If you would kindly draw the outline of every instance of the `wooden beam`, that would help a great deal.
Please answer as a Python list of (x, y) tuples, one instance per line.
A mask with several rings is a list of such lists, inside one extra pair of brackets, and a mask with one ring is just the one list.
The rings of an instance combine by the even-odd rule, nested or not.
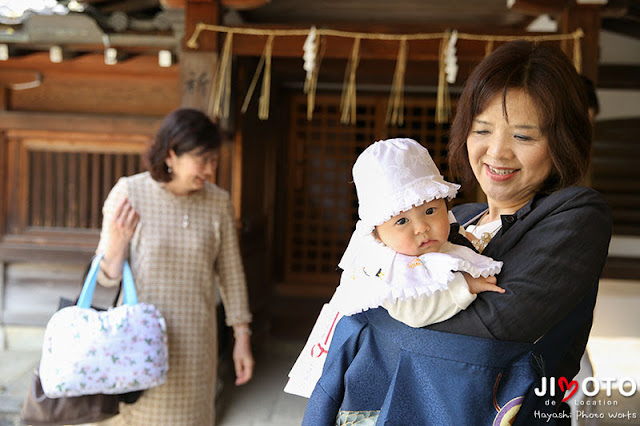
[(634, 90), (640, 90), (640, 65), (626, 64), (622, 65), (610, 64), (605, 64), (598, 67), (598, 73), (599, 77), (598, 82), (598, 88)]
[(186, 45), (186, 41), (195, 30), (197, 24), (201, 23), (213, 25), (218, 25), (220, 20), (220, 13), (219, 2), (216, 0), (187, 0), (185, 10), (185, 22), (184, 24), (185, 36), (182, 41), (183, 50), (214, 51), (218, 51), (218, 34), (210, 32), (202, 35), (199, 40), (199, 45), (196, 49), (191, 49)]
[(264, 6), (268, 4), (271, 0), (221, 0), (222, 5), (226, 8), (230, 9), (239, 10), (250, 10), (259, 8)]
[(602, 273), (602, 277), (611, 279), (640, 280), (640, 261), (636, 258), (631, 258), (609, 257), (606, 262)]
[[(361, 39), (359, 55), (361, 60), (380, 59), (396, 61), (398, 55), (399, 41)], [(418, 40), (408, 41), (407, 59), (411, 61), (437, 61), (439, 56), (440, 38), (431, 40)], [(302, 62), (303, 46), (306, 36), (285, 36), (276, 38), (273, 45), (272, 58), (299, 58)], [(248, 56), (261, 57), (267, 37), (250, 35), (234, 34), (233, 45), (233, 54), (237, 56)], [(351, 55), (354, 39), (346, 37), (325, 36), (323, 38), (325, 45), (323, 59), (348, 59)], [(467, 61), (477, 61), (482, 59), (485, 55), (486, 42), (473, 40), (459, 40), (456, 46), (458, 60)], [(527, 35), (521, 32), (516, 35)], [(496, 42), (495, 47), (501, 44)]]
[(106, 2), (106, 4), (102, 6), (97, 6), (102, 13), (107, 14), (117, 11), (128, 13), (132, 13), (136, 12), (143, 11), (150, 8), (157, 7), (159, 1), (155, 0), (120, 0), (118, 1), (112, 1)]
[(0, 86), (10, 87), (15, 84), (19, 84), (30, 83), (38, 80), (39, 77), (37, 72), (33, 71), (20, 70), (6, 69), (0, 69)]
[(602, 10), (602, 20), (601, 25), (603, 29), (625, 36), (631, 37), (636, 39), (640, 39), (640, 9), (637, 0), (609, 0)]
[(160, 123), (160, 118), (142, 116), (98, 115), (94, 114), (62, 113), (18, 112), (6, 112), (0, 112), (0, 129), (7, 129), (16, 130), (20, 129), (29, 130), (69, 131), (97, 133), (115, 133), (146, 134), (153, 135)]
[(94, 238), (85, 246), (49, 247), (39, 247), (29, 244), (0, 243), (0, 259), (4, 262), (8, 263), (13, 262), (31, 262), (36, 258), (40, 262), (48, 262), (70, 264), (86, 264), (94, 253), (98, 238)]
[[(360, 59), (387, 59), (396, 60), (398, 52), (399, 41), (370, 40), (362, 39), (360, 46)], [(235, 34), (233, 42), (233, 54), (241, 56), (261, 56), (267, 39), (267, 36), (258, 36)], [(307, 36), (287, 36), (285, 37), (276, 37), (273, 46), (272, 57), (297, 57), (302, 58), (303, 52), (303, 45)], [(323, 58), (331, 58), (348, 59), (351, 55), (354, 39), (342, 37), (323, 37), (325, 44)], [(440, 39), (409, 42), (408, 59), (413, 60), (437, 60)]]
[(536, 15), (548, 14), (553, 16), (561, 14), (568, 4), (568, 0), (514, 0), (509, 9), (526, 14), (532, 15)]
[(4, 85), (0, 85), (0, 111), (4, 111), (10, 109), (9, 103), (10, 95), (10, 89)]
[(604, 18), (602, 21), (602, 28), (608, 31), (614, 32), (619, 34), (637, 39), (640, 39), (640, 26), (637, 17), (636, 19), (632, 19), (628, 17), (621, 18)]
[[(597, 85), (598, 79), (599, 47), (599, 39), (601, 16), (600, 17), (601, 5), (577, 5), (573, 3), (565, 9), (560, 19), (560, 31), (564, 33), (570, 33), (580, 28), (584, 31), (584, 36), (581, 41), (582, 67), (581, 73), (588, 77)], [(573, 57), (573, 41), (568, 41), (563, 43), (563, 48), (569, 57)]]
[[(50, 73), (86, 75), (101, 75), (112, 76), (116, 73), (124, 77), (130, 77), (142, 75), (146, 78), (165, 78), (170, 79), (175, 77), (178, 71), (177, 65), (169, 67), (159, 67), (157, 55), (137, 55), (122, 63), (112, 66), (106, 65), (104, 59), (104, 53), (89, 53), (75, 57), (59, 64), (50, 63), (48, 52), (33, 52), (24, 56), (14, 57), (2, 62), (0, 73), (0, 80), (15, 83), (32, 81), (37, 71), (45, 76)], [(8, 80), (14, 78), (15, 80)]]

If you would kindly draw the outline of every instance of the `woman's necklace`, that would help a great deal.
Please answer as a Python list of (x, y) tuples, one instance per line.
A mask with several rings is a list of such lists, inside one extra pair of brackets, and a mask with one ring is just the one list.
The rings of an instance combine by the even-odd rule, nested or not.
[[(168, 183), (165, 183), (161, 186), (168, 192), (177, 197), (181, 197), (181, 198), (186, 195), (185, 194), (180, 192), (178, 193), (170, 187)], [(188, 210), (183, 214), (182, 223), (182, 227), (183, 229), (187, 229), (189, 227), (190, 223), (189, 211)]]
[[(502, 224), (499, 224), (493, 231), (489, 232), (485, 232), (481, 233), (480, 237), (474, 240), (471, 244), (477, 249), (478, 253), (482, 253), (483, 251), (492, 239), (502, 227)], [(488, 209), (480, 218), (477, 223), (479, 223), (488, 213)], [(476, 225), (476, 230), (477, 228), (481, 225)]]
[(493, 237), (497, 232), (500, 228), (499, 226), (497, 229), (490, 233), (486, 232), (482, 232), (481, 236), (472, 242), (473, 245), (480, 254), (481, 254)]

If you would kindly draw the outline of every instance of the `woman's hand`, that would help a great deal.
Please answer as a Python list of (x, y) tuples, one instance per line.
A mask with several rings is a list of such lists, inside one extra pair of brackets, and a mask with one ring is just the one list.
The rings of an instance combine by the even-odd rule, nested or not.
[(236, 377), (235, 384), (238, 385), (242, 385), (251, 380), (253, 374), (254, 362), (251, 350), (250, 335), (250, 331), (248, 325), (242, 326), (234, 327), (234, 335), (235, 341), (233, 351), (233, 359)]
[(113, 278), (120, 276), (124, 260), (126, 256), (128, 246), (139, 222), (140, 217), (137, 211), (133, 207), (129, 200), (125, 197), (117, 206), (110, 224), (109, 229), (108, 245), (105, 249), (104, 256), (102, 263), (102, 268), (104, 272), (108, 277)]

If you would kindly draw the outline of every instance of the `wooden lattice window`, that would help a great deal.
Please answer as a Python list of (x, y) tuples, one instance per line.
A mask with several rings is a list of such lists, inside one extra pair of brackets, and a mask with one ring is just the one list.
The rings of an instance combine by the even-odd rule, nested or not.
[(284, 273), (284, 282), (279, 288), (286, 293), (328, 295), (332, 293), (339, 280), (337, 265), (346, 247), (358, 217), (357, 210), (358, 204), (351, 174), (352, 165), (359, 154), (374, 141), (394, 137), (408, 137), (418, 141), (428, 148), (435, 161), (446, 176), (446, 151), (448, 126), (435, 123), (435, 98), (407, 99), (404, 125), (400, 127), (386, 127), (385, 122), (387, 98), (382, 96), (359, 96), (355, 125), (345, 126), (340, 124), (339, 96), (327, 95), (317, 97), (312, 121), (306, 119), (307, 99), (303, 96), (293, 95), (291, 104), (287, 196)]
[(118, 177), (133, 174), (142, 169), (141, 158), (139, 154), (121, 154), (74, 152), (57, 152), (28, 149), (28, 189), (29, 199), (26, 226), (31, 227), (48, 227), (80, 229), (93, 229), (101, 227), (101, 206), (111, 188)]
[(10, 131), (7, 135), (7, 192), (8, 206), (5, 242), (44, 245), (86, 244), (92, 246), (96, 243), (97, 230), (101, 227), (102, 216), (101, 207), (108, 193), (119, 177), (136, 173), (144, 169), (140, 154), (146, 149), (148, 137), (140, 135), (95, 134), (39, 131)]

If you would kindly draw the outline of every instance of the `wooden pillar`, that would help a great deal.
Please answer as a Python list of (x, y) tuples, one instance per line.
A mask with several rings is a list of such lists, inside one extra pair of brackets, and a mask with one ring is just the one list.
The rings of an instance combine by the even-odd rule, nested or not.
[[(181, 106), (194, 108), (209, 112), (213, 96), (212, 86), (215, 80), (217, 70), (219, 45), (219, 33), (208, 31), (201, 32), (197, 41), (199, 46), (192, 49), (187, 46), (186, 42), (194, 32), (198, 23), (216, 25), (220, 24), (220, 6), (218, 0), (187, 0), (185, 7), (185, 31), (180, 59), (181, 97)], [(239, 227), (241, 214), (242, 172), (242, 142), (241, 131), (233, 135), (223, 135), (223, 141), (217, 179), (225, 188), (230, 190), (237, 222)], [(231, 96), (238, 96), (233, 92)]]
[(207, 111), (211, 96), (211, 87), (215, 78), (215, 72), (218, 56), (218, 33), (207, 31), (201, 33), (198, 39), (198, 47), (193, 49), (186, 46), (186, 42), (194, 32), (197, 24), (201, 22), (206, 24), (219, 25), (219, 5), (217, 0), (187, 0), (185, 7), (185, 21), (184, 26), (185, 30), (180, 58), (181, 102), (181, 106), (195, 108)]
[[(561, 32), (568, 33), (572, 32), (580, 28), (584, 33), (581, 43), (582, 65), (581, 73), (587, 77), (597, 86), (598, 76), (599, 50), (599, 37), (601, 17), (600, 10), (601, 6), (597, 5), (577, 5), (573, 0), (570, 5), (566, 7), (560, 17), (559, 23)], [(567, 41), (563, 43), (563, 48), (569, 57), (573, 57), (573, 42)], [(593, 171), (591, 164), (582, 184), (586, 186), (591, 186)], [(590, 156), (593, 158), (593, 148)]]
[[(510, 7), (514, 10), (531, 15), (549, 14), (559, 21), (559, 33), (571, 33), (580, 28), (584, 31), (584, 36), (581, 40), (582, 66), (582, 73), (596, 83), (597, 79), (599, 51), (599, 36), (601, 16), (601, 6), (593, 4), (577, 4), (575, 0), (514, 0)], [(569, 57), (573, 59), (573, 40), (562, 41), (562, 48)]]
[(9, 106), (9, 100), (10, 92), (9, 88), (4, 85), (0, 84), (0, 111), (6, 111), (10, 109)]
[[(599, 55), (599, 37), (601, 17), (601, 6), (588, 4), (580, 5), (576, 5), (574, 1), (569, 6), (565, 8), (560, 18), (560, 31), (563, 33), (570, 33), (580, 28), (584, 31), (584, 36), (581, 41), (582, 65), (582, 73), (597, 84)], [(562, 44), (569, 57), (573, 57), (573, 41), (568, 41)]]

